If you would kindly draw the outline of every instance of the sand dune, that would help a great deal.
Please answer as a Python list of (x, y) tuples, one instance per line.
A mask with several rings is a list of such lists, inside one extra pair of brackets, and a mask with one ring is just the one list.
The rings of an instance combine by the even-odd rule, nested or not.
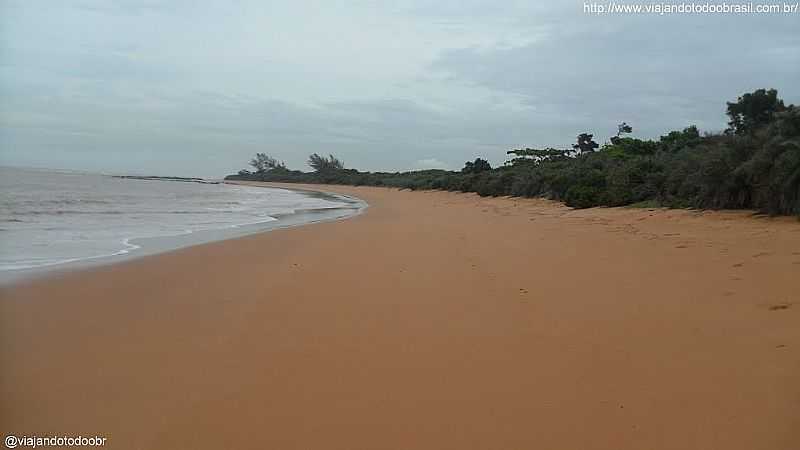
[(0, 292), (0, 339), (2, 362), (0, 425), (4, 434), (106, 435), (109, 448), (136, 449), (272, 448), (283, 449), (800, 449), (800, 223), (795, 219), (754, 218), (746, 213), (627, 209), (574, 210), (543, 200), (482, 198), (468, 194), (337, 187), (325, 189), (359, 197), (371, 204), (366, 213), (351, 219), (269, 232), (2, 288)]

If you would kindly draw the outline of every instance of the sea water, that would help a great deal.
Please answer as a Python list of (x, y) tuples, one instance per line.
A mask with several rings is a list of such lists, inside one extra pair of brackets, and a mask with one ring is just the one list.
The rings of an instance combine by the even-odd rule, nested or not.
[(246, 234), (280, 226), (347, 216), (364, 207), (363, 202), (343, 196), (325, 195), (289, 190), (217, 183), (132, 179), (107, 175), (32, 169), (0, 168), (0, 275), (94, 260), (110, 261), (123, 256), (132, 256)]

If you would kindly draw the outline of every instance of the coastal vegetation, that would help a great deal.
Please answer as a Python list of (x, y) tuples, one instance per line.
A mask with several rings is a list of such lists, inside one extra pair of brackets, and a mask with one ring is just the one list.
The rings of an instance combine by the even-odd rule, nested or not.
[(267, 155), (264, 153), (256, 153), (255, 157), (250, 160), (249, 165), (254, 168), (256, 174), (262, 174), (270, 170), (280, 168), (285, 169), (286, 167), (284, 163), (280, 162), (276, 159)]
[(255, 166), (256, 172), (244, 170), (226, 179), (241, 180), (383, 186), (412, 189), (436, 189), (477, 193), (482, 196), (544, 197), (562, 201), (573, 207), (637, 205), (718, 209), (751, 209), (774, 215), (800, 215), (800, 107), (784, 104), (774, 89), (760, 89), (740, 96), (735, 102), (727, 102), (728, 129), (714, 133), (701, 133), (695, 125), (669, 132), (657, 139), (640, 139), (628, 136), (634, 132), (633, 127), (624, 122), (619, 125), (617, 133), (602, 145), (595, 142), (593, 133), (580, 133), (572, 146), (565, 148), (523, 148), (506, 151), (510, 158), (504, 165), (494, 168), (482, 157), (467, 162), (461, 171), (427, 170), (400, 172), (365, 172), (346, 168), (335, 156), (323, 157), (313, 153), (308, 159), (313, 172), (293, 170), (262, 154), (267, 163)]
[(315, 153), (309, 156), (308, 165), (313, 168), (317, 172), (323, 172), (336, 171), (344, 169), (344, 164), (338, 159), (332, 155), (328, 157), (321, 156)]

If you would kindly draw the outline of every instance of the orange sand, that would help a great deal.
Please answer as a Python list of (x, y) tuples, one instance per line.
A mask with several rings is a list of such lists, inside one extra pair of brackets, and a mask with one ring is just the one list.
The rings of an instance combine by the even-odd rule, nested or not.
[(280, 230), (56, 276), (0, 289), (0, 430), (5, 434), (106, 435), (108, 448), (137, 449), (704, 449), (800, 449), (800, 223), (794, 219), (752, 218), (747, 213), (614, 209), (573, 210), (541, 200), (487, 199), (468, 194), (399, 191), (379, 188), (325, 187), (331, 191), (354, 195), (371, 203), (365, 214), (348, 220)]

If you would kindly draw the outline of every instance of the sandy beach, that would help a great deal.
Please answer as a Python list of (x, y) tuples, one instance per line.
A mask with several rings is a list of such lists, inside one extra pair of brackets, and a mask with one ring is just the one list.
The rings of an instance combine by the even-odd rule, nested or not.
[(800, 444), (800, 225), (795, 218), (757, 218), (746, 212), (707, 212), (623, 208), (574, 210), (546, 200), (494, 198), (447, 192), (414, 192), (368, 187), (309, 187), (358, 197), (371, 204), (364, 214), (346, 220), (302, 226), (201, 245), (112, 265), (57, 275), (0, 289), (1, 427), (4, 435), (99, 435), (108, 438), (106, 447), (125, 449), (684, 449), (798, 449)]

